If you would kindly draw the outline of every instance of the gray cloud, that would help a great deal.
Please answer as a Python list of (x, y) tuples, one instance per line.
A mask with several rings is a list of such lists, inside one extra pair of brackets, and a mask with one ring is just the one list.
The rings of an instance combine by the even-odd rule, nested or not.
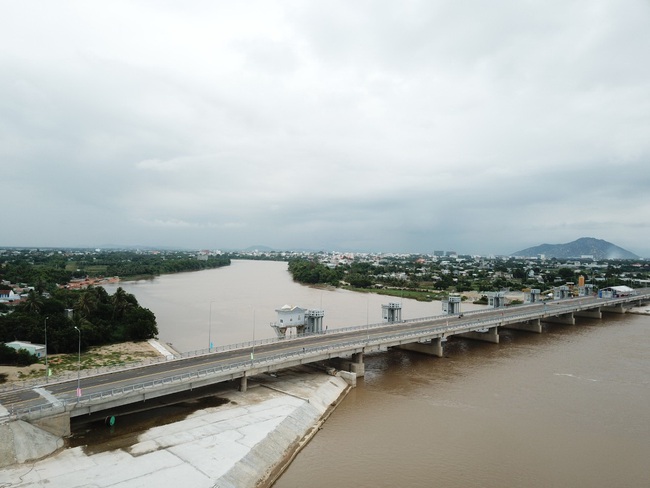
[(3, 163), (0, 191), (14, 211), (2, 214), (2, 245), (48, 246), (122, 244), (215, 247), (271, 246), (425, 252), (445, 248), (474, 253), (507, 253), (544, 242), (566, 242), (582, 236), (596, 236), (648, 256), (650, 117), (650, 65), (644, 60), (650, 47), (650, 6), (639, 0), (578, 0), (539, 4), (515, 2), (316, 2), (264, 1), (229, 4), (195, 1), (183, 5), (173, 2), (11, 2), (0, 5), (0, 153)]

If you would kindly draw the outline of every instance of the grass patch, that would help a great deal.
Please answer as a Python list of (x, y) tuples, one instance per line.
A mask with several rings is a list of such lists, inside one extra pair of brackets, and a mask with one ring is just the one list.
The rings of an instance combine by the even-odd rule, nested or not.
[(343, 287), (346, 289), (357, 292), (366, 293), (372, 293), (394, 297), (407, 298), (425, 302), (430, 302), (436, 300), (441, 300), (447, 297), (449, 293), (443, 292), (436, 292), (425, 290), (410, 290), (388, 289), (372, 289), (348, 287)]
[[(145, 343), (126, 343), (92, 348), (86, 351), (82, 351), (79, 359), (79, 353), (53, 355), (48, 358), (48, 362), (53, 375), (71, 371), (76, 371), (80, 365), (80, 369), (95, 369), (104, 367), (119, 366), (140, 362), (145, 359), (157, 357), (160, 355)], [(36, 374), (43, 374), (43, 372), (36, 372)]]

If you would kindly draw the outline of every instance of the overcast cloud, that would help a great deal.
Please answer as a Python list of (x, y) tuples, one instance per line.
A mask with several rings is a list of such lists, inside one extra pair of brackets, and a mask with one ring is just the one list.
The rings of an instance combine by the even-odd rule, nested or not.
[(437, 249), (480, 254), (507, 254), (541, 243), (564, 243), (584, 236), (605, 239), (643, 256), (650, 255), (650, 3), (644, 0), (480, 1), (154, 1), (34, 1), (0, 2), (0, 190), (4, 206), (0, 214), (0, 246), (64, 246), (141, 245), (217, 249), (267, 245), (273, 248), (429, 252)]

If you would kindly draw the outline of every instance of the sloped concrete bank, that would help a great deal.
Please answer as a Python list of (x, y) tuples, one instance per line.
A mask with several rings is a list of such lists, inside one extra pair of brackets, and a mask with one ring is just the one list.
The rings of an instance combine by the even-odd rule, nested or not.
[(0, 466), (8, 466), (42, 458), (64, 447), (64, 441), (60, 438), (26, 422), (22, 421), (6, 422), (0, 425)]
[[(230, 403), (195, 411), (183, 420), (149, 429), (138, 436), (133, 444), (109, 451), (87, 454), (82, 447), (67, 448), (42, 460), (17, 464), (0, 470), (0, 486), (27, 487), (47, 485), (51, 487), (120, 487), (181, 486), (202, 488), (255, 487), (269, 486), (292, 460), (296, 453), (317, 431), (321, 424), (350, 389), (349, 384), (342, 378), (308, 368), (301, 368), (283, 372), (277, 378), (266, 375), (250, 379), (248, 392), (243, 393), (233, 390), (219, 394)], [(11, 434), (26, 446), (36, 441), (20, 434), (21, 428)], [(0, 433), (4, 445), (6, 432)]]

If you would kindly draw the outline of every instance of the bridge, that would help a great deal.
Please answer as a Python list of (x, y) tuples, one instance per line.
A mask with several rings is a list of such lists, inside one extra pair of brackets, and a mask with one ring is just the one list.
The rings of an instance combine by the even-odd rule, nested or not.
[(462, 314), (433, 316), (390, 323), (373, 324), (332, 330), (317, 334), (284, 339), (269, 339), (203, 350), (153, 362), (125, 367), (109, 373), (85, 375), (70, 379), (0, 390), (0, 423), (21, 418), (58, 435), (70, 435), (70, 418), (91, 414), (108, 415), (117, 408), (237, 379), (241, 391), (246, 391), (249, 377), (263, 373), (271, 373), (294, 366), (326, 361), (357, 376), (364, 375), (363, 354), (386, 351), (390, 348), (400, 348), (441, 357), (446, 339), (455, 336), (495, 343), (499, 342), (499, 327), (542, 333), (542, 322), (575, 325), (577, 316), (600, 320), (604, 313), (625, 313), (629, 308), (650, 302), (650, 289), (639, 289), (632, 295), (613, 298), (582, 297), (468, 312)]

